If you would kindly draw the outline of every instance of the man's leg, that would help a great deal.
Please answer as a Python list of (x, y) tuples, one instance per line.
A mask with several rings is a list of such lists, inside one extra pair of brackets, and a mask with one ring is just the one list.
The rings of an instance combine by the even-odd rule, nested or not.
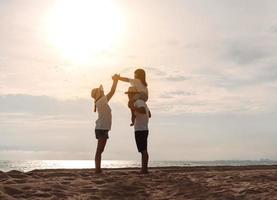
[(141, 153), (141, 173), (148, 173), (148, 163), (149, 157), (147, 149), (147, 143), (148, 135), (148, 131), (135, 131), (135, 138), (138, 151)]
[(99, 138), (98, 141), (97, 148), (95, 156), (95, 173), (101, 173), (101, 155), (104, 150), (106, 144), (107, 138), (106, 138), (102, 137), (104, 138)]
[(141, 159), (142, 164), (141, 173), (148, 173), (148, 164), (149, 156), (147, 150), (145, 150), (141, 152), (142, 160)]

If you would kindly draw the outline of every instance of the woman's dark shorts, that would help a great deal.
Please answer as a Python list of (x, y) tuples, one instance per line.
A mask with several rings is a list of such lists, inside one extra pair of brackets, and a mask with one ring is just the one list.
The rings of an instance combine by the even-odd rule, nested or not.
[(148, 135), (149, 131), (147, 130), (143, 131), (135, 131), (135, 138), (138, 151), (138, 152), (142, 152), (146, 150), (147, 150), (147, 143)]
[(110, 130), (105, 130), (95, 129), (95, 133), (96, 139), (105, 138), (103, 139), (108, 139), (109, 137), (108, 133), (109, 131)]

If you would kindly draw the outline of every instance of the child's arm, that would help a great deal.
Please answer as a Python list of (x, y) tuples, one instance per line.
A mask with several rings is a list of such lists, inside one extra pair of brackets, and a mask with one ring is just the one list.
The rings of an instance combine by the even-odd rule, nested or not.
[(118, 75), (114, 75), (112, 78), (113, 80), (113, 84), (110, 91), (106, 96), (108, 101), (111, 99), (115, 92), (117, 86), (118, 80)]
[(125, 77), (123, 77), (119, 76), (118, 79), (119, 80), (125, 82), (129, 82), (129, 78)]

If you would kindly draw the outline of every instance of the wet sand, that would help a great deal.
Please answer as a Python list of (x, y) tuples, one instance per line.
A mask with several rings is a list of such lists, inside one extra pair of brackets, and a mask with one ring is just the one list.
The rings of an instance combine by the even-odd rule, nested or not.
[(139, 169), (132, 168), (120, 169), (104, 169), (103, 174), (94, 174), (94, 169), (63, 169), (35, 170), (25, 173), (17, 171), (3, 172), (0, 171), (0, 199), (101, 199), (114, 199), (112, 200), (137, 199), (157, 200), (174, 199), (180, 200), (187, 199), (218, 199), (222, 200), (227, 199), (243, 199), (252, 200), (259, 199), (272, 200), (277, 199), (277, 166), (260, 166), (224, 167), (175, 167), (151, 168), (149, 174), (143, 175), (139, 173)]

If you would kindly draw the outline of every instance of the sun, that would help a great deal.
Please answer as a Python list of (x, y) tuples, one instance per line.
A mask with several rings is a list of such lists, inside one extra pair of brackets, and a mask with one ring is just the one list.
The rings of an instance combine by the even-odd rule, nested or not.
[(119, 41), (123, 28), (123, 18), (119, 9), (113, 0), (57, 0), (47, 19), (47, 29), (49, 41), (56, 47), (63, 57), (69, 61), (80, 63), (88, 62), (101, 52), (109, 49)]

